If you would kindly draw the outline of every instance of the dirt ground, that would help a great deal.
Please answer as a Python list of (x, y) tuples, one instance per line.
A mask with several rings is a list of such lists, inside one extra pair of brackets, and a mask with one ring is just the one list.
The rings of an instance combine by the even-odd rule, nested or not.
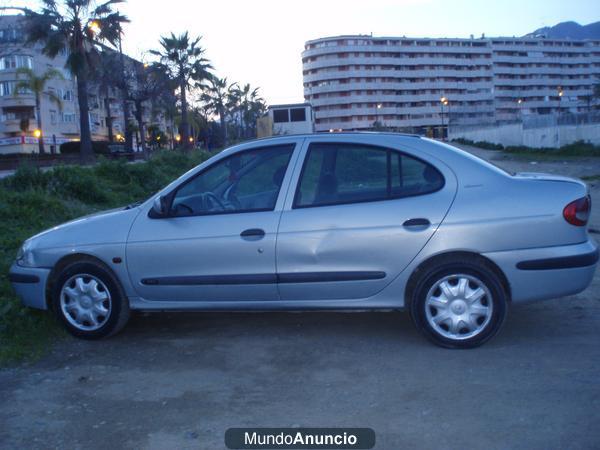
[[(88, 342), (67, 338), (38, 362), (0, 370), (0, 448), (13, 449), (176, 449), (223, 449), (226, 428), (251, 426), (370, 427), (376, 431), (377, 449), (430, 448), (592, 449), (600, 447), (600, 275), (596, 275), (591, 287), (579, 295), (512, 308), (502, 333), (483, 347), (468, 351), (449, 351), (432, 346), (413, 329), (407, 314), (397, 312), (365, 313), (239, 313), (136, 315), (122, 334), (102, 342)], [(531, 163), (499, 158), (495, 162), (516, 171), (538, 171), (580, 176), (600, 174), (600, 162), (594, 159)], [(486, 158), (498, 158), (499, 152), (476, 151)], [(600, 230), (600, 206), (591, 224)], [(591, 190), (596, 205), (600, 205), (597, 187)]]

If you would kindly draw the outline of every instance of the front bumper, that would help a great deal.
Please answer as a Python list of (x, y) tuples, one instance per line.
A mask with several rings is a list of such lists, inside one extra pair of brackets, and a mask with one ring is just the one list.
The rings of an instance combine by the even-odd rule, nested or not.
[(14, 262), (9, 271), (9, 279), (17, 295), (22, 301), (25, 306), (41, 309), (47, 309), (46, 296), (46, 286), (48, 277), (50, 273), (50, 269), (44, 268), (31, 268), (19, 266)]
[(504, 273), (509, 282), (511, 290), (511, 298), (514, 303), (541, 300), (576, 294), (586, 289), (592, 281), (597, 266), (598, 256), (598, 246), (594, 240), (590, 239), (584, 243), (573, 245), (538, 248), (488, 253), (483, 254), (497, 264)]

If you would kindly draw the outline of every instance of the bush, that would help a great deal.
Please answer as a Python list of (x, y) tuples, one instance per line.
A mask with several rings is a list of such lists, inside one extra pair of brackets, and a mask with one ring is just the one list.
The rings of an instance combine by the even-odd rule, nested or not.
[[(80, 141), (70, 141), (60, 145), (60, 154), (67, 154), (72, 155), (74, 154), (79, 155), (81, 145)], [(112, 145), (106, 141), (93, 141), (92, 144), (93, 153), (101, 155), (110, 155), (111, 153), (109, 145)]]
[(495, 150), (503, 150), (504, 146), (500, 144), (496, 144), (484, 141), (473, 141), (466, 139), (459, 138), (452, 141), (460, 144), (472, 146), (484, 149)]
[(97, 211), (121, 206), (145, 199), (180, 175), (208, 158), (208, 154), (195, 152), (188, 154), (170, 151), (155, 153), (147, 162), (130, 164), (122, 160), (108, 160), (101, 158), (95, 166), (58, 166), (46, 171), (30, 166), (24, 166), (18, 169), (13, 176), (0, 180), (0, 290), (0, 364), (37, 354), (53, 337), (63, 335), (50, 315), (22, 307), (12, 291), (7, 275), (18, 248), (25, 239), (43, 230), (72, 219)]

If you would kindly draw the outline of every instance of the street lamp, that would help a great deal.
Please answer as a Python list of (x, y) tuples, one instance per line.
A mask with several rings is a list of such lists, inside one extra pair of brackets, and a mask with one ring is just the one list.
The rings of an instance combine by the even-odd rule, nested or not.
[(89, 28), (94, 34), (98, 34), (101, 30), (101, 29), (100, 25), (98, 21), (94, 20), (89, 23)]
[(379, 120), (378, 122), (379, 114), (379, 110), (382, 109), (383, 105), (382, 103), (377, 103), (376, 106), (376, 119), (375, 124), (378, 128), (379, 124)]
[(445, 128), (444, 119), (444, 106), (447, 106), (449, 103), (448, 99), (444, 96), (443, 95), (440, 99), (441, 113), (441, 125), (442, 125), (441, 129), (442, 141), (444, 138), (444, 126)]
[(42, 135), (42, 131), (40, 129), (36, 129), (33, 131), (33, 135), (34, 137), (39, 139)]
[(559, 117), (561, 115), (562, 103), (562, 98), (564, 94), (564, 92), (562, 86), (558, 86), (557, 91), (558, 89), (559, 104), (558, 109), (558, 113)]

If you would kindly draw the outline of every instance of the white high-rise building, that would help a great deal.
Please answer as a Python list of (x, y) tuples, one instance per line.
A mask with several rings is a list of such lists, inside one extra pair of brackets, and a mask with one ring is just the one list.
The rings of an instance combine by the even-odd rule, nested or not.
[(302, 57), (305, 100), (313, 106), (316, 131), (340, 130), (366, 130), (380, 127), (440, 135), (446, 132), (448, 124), (473, 125), (515, 121), (527, 114), (550, 114), (587, 111), (591, 107), (593, 87), (600, 75), (600, 41), (586, 41), (526, 38), (432, 39), (426, 38), (380, 37), (359, 35), (320, 38), (307, 42)]

